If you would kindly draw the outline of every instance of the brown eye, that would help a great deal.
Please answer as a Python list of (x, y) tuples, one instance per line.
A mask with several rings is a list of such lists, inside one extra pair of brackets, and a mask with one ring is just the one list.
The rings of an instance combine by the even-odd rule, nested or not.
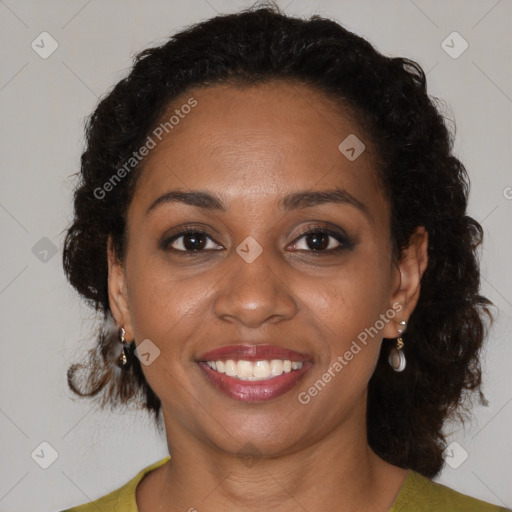
[[(203, 250), (218, 250), (216, 245), (213, 240), (206, 232), (195, 230), (193, 231), (189, 230), (187, 231), (183, 231), (166, 240), (163, 244), (163, 248), (167, 250), (172, 250), (180, 252), (203, 252)], [(213, 248), (211, 243), (208, 247), (209, 242), (213, 242)]]
[(306, 242), (309, 247), (313, 250), (318, 250), (327, 249), (330, 242), (329, 238), (331, 238), (330, 236), (324, 233), (320, 232), (314, 232), (306, 235)]
[(351, 243), (345, 235), (327, 230), (318, 228), (313, 228), (303, 233), (297, 240), (305, 239), (302, 243), (294, 242), (294, 247), (296, 250), (317, 253), (331, 253), (352, 247)]

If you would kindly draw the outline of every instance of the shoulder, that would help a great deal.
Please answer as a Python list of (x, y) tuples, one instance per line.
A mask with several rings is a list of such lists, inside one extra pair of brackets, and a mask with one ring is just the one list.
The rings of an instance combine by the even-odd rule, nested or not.
[(446, 512), (502, 512), (510, 509), (491, 504), (458, 492), (444, 485), (435, 482), (414, 471), (410, 470), (394, 503), (389, 512), (421, 512), (425, 511)]
[(147, 467), (141, 471), (132, 479), (120, 488), (92, 502), (68, 509), (62, 512), (96, 512), (100, 510), (103, 512), (137, 512), (136, 495), (136, 487), (143, 477), (169, 460), (169, 455), (163, 459)]

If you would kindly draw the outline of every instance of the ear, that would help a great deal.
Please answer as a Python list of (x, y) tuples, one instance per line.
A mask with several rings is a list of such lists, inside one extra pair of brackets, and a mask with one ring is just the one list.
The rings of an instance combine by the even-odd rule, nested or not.
[(133, 341), (134, 337), (130, 313), (129, 311), (125, 272), (123, 266), (116, 256), (113, 246), (111, 236), (109, 236), (107, 246), (108, 272), (108, 291), (110, 308), (118, 327), (123, 327), (125, 330), (125, 338), (127, 342)]
[(391, 300), (390, 306), (396, 313), (393, 322), (389, 322), (383, 332), (384, 338), (396, 338), (399, 334), (398, 330), (400, 327), (399, 322), (403, 320), (408, 322), (410, 317), (416, 306), (420, 295), (420, 284), (422, 276), (428, 265), (428, 234), (423, 226), (415, 229), (409, 240), (409, 245), (402, 252), (399, 260), (396, 265), (397, 274), (394, 280), (394, 288)]

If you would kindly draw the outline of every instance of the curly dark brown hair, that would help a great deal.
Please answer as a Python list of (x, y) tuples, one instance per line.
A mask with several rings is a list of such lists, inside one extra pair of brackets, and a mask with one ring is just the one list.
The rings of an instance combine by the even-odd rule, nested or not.
[(161, 46), (147, 49), (138, 54), (130, 73), (104, 97), (86, 123), (86, 148), (81, 158), (80, 179), (74, 193), (74, 219), (66, 234), (63, 256), (64, 272), (72, 285), (103, 318), (88, 365), (73, 365), (68, 372), (68, 384), (78, 395), (102, 397), (102, 406), (135, 402), (158, 416), (162, 405), (144, 377), (132, 343), (130, 347), (131, 364), (125, 372), (116, 365), (120, 348), (110, 309), (108, 293), (107, 239), (112, 236), (115, 253), (122, 263), (125, 252), (125, 215), (141, 170), (140, 163), (106, 195), (102, 188), (142, 145), (172, 101), (193, 87), (222, 83), (244, 85), (275, 79), (309, 85), (351, 108), (377, 152), (379, 177), (391, 206), (391, 235), (397, 260), (416, 226), (424, 226), (429, 233), (428, 266), (421, 280), (421, 295), (406, 332), (407, 367), (403, 373), (394, 373), (386, 362), (391, 340), (384, 340), (377, 367), (369, 383), (367, 417), (368, 441), (373, 450), (385, 460), (400, 467), (410, 468), (432, 479), (443, 466), (442, 453), (446, 443), (442, 425), (453, 415), (463, 422), (469, 409), (465, 399), (469, 391), (478, 391), (480, 403), (484, 404), (479, 356), (490, 318), (490, 301), (479, 294), (480, 276), (477, 249), (484, 235), (480, 224), (466, 214), (470, 180), (462, 163), (452, 154), (453, 134), (448, 129), (438, 100), (427, 95), (425, 74), (417, 63), (405, 58), (387, 57), (375, 50), (370, 43), (331, 20), (315, 16), (305, 20), (286, 16), (275, 6), (261, 6), (230, 15), (218, 16), (176, 34)]

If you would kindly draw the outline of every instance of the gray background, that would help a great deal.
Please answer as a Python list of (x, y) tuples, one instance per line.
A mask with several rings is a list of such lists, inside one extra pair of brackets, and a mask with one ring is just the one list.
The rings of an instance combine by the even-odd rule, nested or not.
[[(2, 63), (0, 68), (1, 158), (0, 218), (1, 240), (0, 291), (1, 352), (0, 363), (0, 511), (53, 511), (96, 498), (122, 485), (144, 467), (168, 454), (166, 444), (145, 414), (102, 411), (86, 400), (76, 400), (66, 386), (66, 369), (92, 345), (93, 312), (85, 307), (65, 280), (60, 262), (64, 231), (71, 218), (71, 192), (83, 144), (83, 118), (93, 111), (99, 97), (128, 72), (133, 54), (148, 46), (162, 43), (170, 33), (216, 14), (250, 6), (252, 2), (211, 0), (128, 2), (89, 0), (45, 1), (0, 0), (0, 44)], [(453, 450), (448, 456), (453, 467), (447, 465), (437, 480), (467, 494), (512, 508), (511, 464), (512, 456), (511, 428), (512, 412), (511, 360), (512, 274), (509, 269), (512, 251), (511, 98), (511, 0), (449, 1), (404, 0), (396, 1), (283, 1), (278, 3), (289, 14), (306, 15), (317, 13), (332, 17), (375, 44), (385, 54), (407, 56), (419, 62), (428, 74), (429, 94), (444, 98), (457, 127), (455, 154), (464, 161), (472, 179), (470, 213), (484, 225), (486, 239), (482, 255), (483, 291), (496, 305), (499, 313), (484, 353), (484, 388), (490, 407), (475, 406), (473, 422), (464, 430), (456, 425), (447, 426)], [(467, 50), (456, 59), (449, 55), (440, 44), (455, 30), (470, 44)], [(52, 49), (46, 35), (44, 46), (39, 35), (45, 30), (58, 42), (58, 49), (45, 60), (30, 46), (34, 40), (41, 52)], [(57, 452), (57, 459), (45, 470), (39, 465), (51, 462), (51, 449), (39, 443), (46, 441)], [(461, 49), (462, 40), (448, 40), (453, 52)]]

